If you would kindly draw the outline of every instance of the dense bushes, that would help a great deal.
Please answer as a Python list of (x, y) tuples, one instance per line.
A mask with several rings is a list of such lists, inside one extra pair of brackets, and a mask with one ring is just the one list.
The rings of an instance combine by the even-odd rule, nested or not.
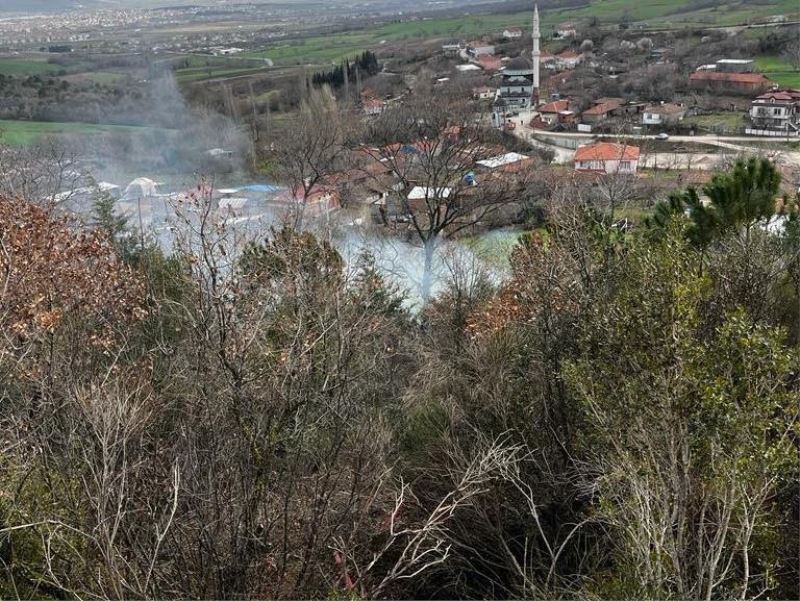
[[(698, 247), (691, 242), (689, 217), (662, 211), (656, 224), (625, 234), (610, 231), (605, 218), (579, 203), (549, 212), (547, 232), (525, 237), (512, 255), (512, 277), (501, 286), (462, 274), (418, 316), (410, 315), (367, 257), (349, 268), (330, 245), (308, 232), (273, 230), (233, 263), (235, 236), (197, 198), (172, 258), (153, 250), (126, 253), (131, 265), (122, 264), (102, 234), (81, 234), (62, 221), (23, 204), (2, 200), (2, 310), (3, 455), (0, 459), (0, 595), (7, 597), (159, 598), (434, 597), (718, 598), (791, 597), (797, 586), (798, 454), (798, 356), (786, 333), (797, 331), (797, 313), (769, 310), (779, 302), (796, 303), (797, 243), (793, 216), (782, 234), (767, 233), (746, 211)], [(87, 271), (97, 267), (103, 277), (87, 279)]]

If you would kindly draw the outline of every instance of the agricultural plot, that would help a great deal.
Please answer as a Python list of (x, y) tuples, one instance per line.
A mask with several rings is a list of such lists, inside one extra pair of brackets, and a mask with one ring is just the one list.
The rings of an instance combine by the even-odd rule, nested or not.
[(66, 123), (52, 122), (18, 121), (0, 120), (0, 144), (16, 146), (30, 145), (49, 137), (58, 137), (71, 136), (86, 137), (110, 134), (142, 134), (153, 132), (154, 128), (127, 126), (104, 125), (70, 122)]
[(38, 60), (18, 58), (0, 58), (0, 74), (10, 76), (52, 75), (60, 72), (65, 69), (58, 65), (51, 64), (43, 60)]
[(782, 87), (792, 88), (796, 88), (800, 89), (800, 71), (787, 60), (779, 57), (774, 57), (769, 56), (756, 58), (756, 65), (758, 70), (765, 74), (769, 79), (775, 82)]

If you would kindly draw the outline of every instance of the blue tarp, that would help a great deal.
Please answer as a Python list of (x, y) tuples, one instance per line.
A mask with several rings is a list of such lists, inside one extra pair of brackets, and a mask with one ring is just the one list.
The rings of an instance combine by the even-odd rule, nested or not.
[(282, 191), (281, 187), (269, 184), (253, 184), (240, 188), (240, 191), (246, 191), (255, 193), (272, 194)]

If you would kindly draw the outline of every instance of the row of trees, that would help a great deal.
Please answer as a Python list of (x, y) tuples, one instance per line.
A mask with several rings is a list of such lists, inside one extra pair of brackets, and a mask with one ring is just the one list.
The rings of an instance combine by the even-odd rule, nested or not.
[(341, 64), (329, 71), (315, 73), (312, 77), (312, 83), (317, 86), (326, 85), (336, 89), (340, 88), (345, 85), (356, 83), (379, 73), (381, 68), (376, 55), (370, 51), (366, 51), (355, 60), (352, 64), (349, 59), (345, 59)]

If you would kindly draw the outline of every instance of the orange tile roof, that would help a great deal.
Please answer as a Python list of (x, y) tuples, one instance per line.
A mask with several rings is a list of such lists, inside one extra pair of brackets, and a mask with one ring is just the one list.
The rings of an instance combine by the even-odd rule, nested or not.
[(492, 55), (483, 55), (477, 59), (478, 65), (485, 70), (499, 70), (502, 65), (500, 58)]
[(731, 73), (711, 71), (696, 71), (690, 75), (690, 81), (717, 81), (733, 83), (754, 84), (767, 84), (770, 80), (760, 73)]
[(770, 100), (772, 99), (782, 101), (791, 101), (800, 100), (800, 90), (792, 89), (786, 89), (782, 90), (777, 90), (763, 94), (757, 97), (756, 100)]
[(595, 115), (605, 114), (619, 108), (619, 104), (611, 103), (602, 103), (594, 106), (584, 111), (584, 114)]
[(569, 110), (569, 101), (565, 100), (558, 100), (546, 104), (542, 106), (538, 109), (540, 113), (557, 113), (563, 111)]
[(613, 143), (602, 142), (581, 146), (575, 151), (574, 161), (588, 161), (599, 160), (603, 161), (610, 160), (638, 160), (640, 156), (640, 148), (633, 146)]

